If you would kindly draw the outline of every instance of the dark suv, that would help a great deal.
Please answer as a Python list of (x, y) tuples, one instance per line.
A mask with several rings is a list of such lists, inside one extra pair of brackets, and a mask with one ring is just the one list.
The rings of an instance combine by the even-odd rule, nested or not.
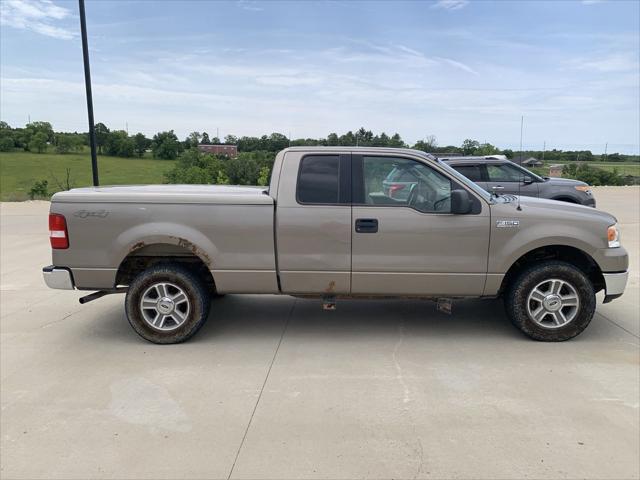
[(570, 179), (542, 177), (508, 160), (498, 157), (449, 157), (440, 159), (490, 193), (523, 195), (551, 199), (595, 207), (596, 203), (589, 185), (583, 182)]

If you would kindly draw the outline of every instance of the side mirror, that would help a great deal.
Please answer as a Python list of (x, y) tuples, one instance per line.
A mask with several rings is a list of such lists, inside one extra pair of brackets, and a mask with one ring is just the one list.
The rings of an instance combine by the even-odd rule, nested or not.
[(472, 203), (468, 193), (466, 190), (456, 189), (451, 192), (451, 213), (456, 214), (466, 214), (471, 211)]
[(527, 185), (533, 183), (533, 179), (530, 177), (529, 176), (525, 176), (523, 179), (523, 184)]

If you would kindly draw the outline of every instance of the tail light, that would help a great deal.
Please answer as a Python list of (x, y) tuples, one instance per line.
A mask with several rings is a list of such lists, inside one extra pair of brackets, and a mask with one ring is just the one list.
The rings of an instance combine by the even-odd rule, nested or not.
[(394, 194), (399, 191), (404, 189), (406, 185), (402, 184), (394, 184), (389, 187), (389, 196), (390, 198), (394, 198)]
[(67, 229), (66, 220), (64, 216), (59, 214), (49, 214), (49, 234), (51, 247), (54, 249), (67, 249), (69, 246), (68, 234)]

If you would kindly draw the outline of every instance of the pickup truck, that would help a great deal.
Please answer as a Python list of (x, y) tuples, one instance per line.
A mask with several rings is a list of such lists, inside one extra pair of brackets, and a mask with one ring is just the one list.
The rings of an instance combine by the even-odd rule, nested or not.
[[(589, 207), (545, 199), (489, 194), (445, 163), (426, 153), (408, 149), (340, 147), (294, 147), (277, 153), (269, 187), (198, 185), (120, 186), (73, 189), (53, 195), (49, 221), (53, 265), (42, 269), (48, 287), (98, 291), (79, 300), (83, 303), (109, 293), (126, 292), (125, 311), (132, 328), (142, 337), (154, 343), (179, 343), (192, 337), (207, 319), (213, 297), (229, 293), (278, 294), (320, 298), (327, 309), (333, 308), (337, 298), (408, 297), (439, 299), (445, 307), (455, 298), (502, 297), (511, 322), (533, 340), (564, 341), (581, 333), (592, 319), (596, 306), (595, 293), (604, 289), (604, 303), (621, 296), (627, 283), (628, 256), (621, 244), (615, 217)], [(383, 185), (391, 170), (409, 167), (419, 173), (406, 197), (394, 198)]]

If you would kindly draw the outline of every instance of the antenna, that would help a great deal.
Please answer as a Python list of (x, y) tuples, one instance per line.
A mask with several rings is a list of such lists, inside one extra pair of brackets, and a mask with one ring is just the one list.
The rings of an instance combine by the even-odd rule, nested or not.
[[(521, 120), (520, 143), (520, 167), (522, 166), (523, 148), (523, 128), (524, 116), (521, 116)], [(518, 197), (517, 210), (520, 211), (522, 210), (520, 201), (521, 195), (521, 185), (523, 180), (518, 181)], [(522, 173), (522, 170), (519, 171)]]

